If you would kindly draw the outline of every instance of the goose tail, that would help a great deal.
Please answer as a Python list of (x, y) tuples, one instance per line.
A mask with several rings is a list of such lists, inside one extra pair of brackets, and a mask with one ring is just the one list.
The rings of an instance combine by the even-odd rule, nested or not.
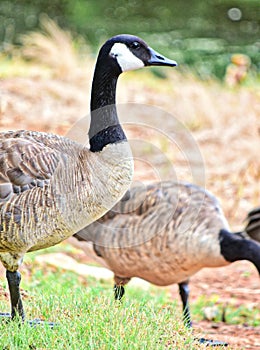
[(260, 207), (257, 207), (249, 212), (246, 219), (247, 223), (245, 229), (245, 231), (250, 237), (251, 238), (259, 242), (260, 242)]

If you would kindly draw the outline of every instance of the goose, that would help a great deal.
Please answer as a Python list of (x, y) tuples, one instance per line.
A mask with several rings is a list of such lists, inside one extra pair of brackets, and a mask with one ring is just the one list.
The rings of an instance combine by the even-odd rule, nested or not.
[(133, 162), (130, 148), (123, 130), (119, 122), (115, 104), (116, 86), (119, 75), (123, 72), (137, 69), (147, 66), (167, 66), (174, 67), (178, 63), (161, 55), (151, 48), (140, 38), (132, 35), (122, 34), (113, 37), (106, 41), (99, 51), (93, 76), (90, 107), (91, 111), (91, 121), (88, 134), (89, 138), (90, 148), (64, 137), (47, 133), (26, 130), (4, 132), (0, 133), (0, 207), (1, 211), (0, 222), (0, 259), (6, 270), (11, 302), (11, 314), (1, 314), (13, 318), (17, 316), (23, 321), (25, 317), (20, 291), (21, 276), (18, 269), (22, 262), (25, 253), (56, 245), (100, 217), (116, 203), (124, 194), (130, 185), (133, 172)]
[(260, 207), (257, 207), (248, 213), (247, 220), (248, 222), (245, 230), (248, 235), (253, 239), (259, 242), (260, 242)]
[(185, 324), (190, 328), (192, 325), (188, 301), (189, 297), (189, 277), (205, 267), (222, 267), (239, 260), (247, 260), (253, 263), (260, 274), (260, 243), (245, 238), (241, 233), (232, 233), (218, 201), (211, 193), (196, 185), (182, 182), (165, 181), (150, 184), (146, 187), (134, 186), (127, 194), (114, 208), (106, 213), (102, 218), (83, 229), (70, 238), (69, 242), (79, 248), (114, 273), (114, 293), (115, 299), (121, 300), (125, 292), (124, 287), (132, 277), (138, 277), (158, 286), (166, 286), (177, 283), (183, 307), (183, 316)]

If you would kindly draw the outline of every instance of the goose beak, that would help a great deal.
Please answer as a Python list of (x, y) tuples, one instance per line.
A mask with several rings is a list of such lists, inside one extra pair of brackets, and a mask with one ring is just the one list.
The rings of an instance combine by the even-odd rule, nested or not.
[(149, 49), (151, 56), (149, 60), (147, 61), (147, 65), (150, 66), (169, 66), (174, 67), (178, 65), (176, 61), (172, 60), (169, 59), (163, 56), (151, 48), (149, 46)]

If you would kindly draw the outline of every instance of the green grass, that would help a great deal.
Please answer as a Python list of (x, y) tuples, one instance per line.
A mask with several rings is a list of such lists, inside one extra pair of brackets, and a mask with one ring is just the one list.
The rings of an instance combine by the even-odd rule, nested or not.
[[(122, 303), (114, 302), (110, 283), (104, 284), (95, 281), (86, 287), (75, 274), (63, 271), (54, 271), (48, 270), (45, 274), (42, 270), (33, 269), (31, 278), (24, 278), (22, 285), (23, 291), (28, 289), (29, 292), (25, 293), (24, 304), (28, 320), (38, 318), (55, 322), (56, 326), (52, 329), (45, 324), (43, 326), (31, 327), (26, 323), (20, 327), (18, 321), (9, 323), (0, 322), (0, 349), (21, 350), (38, 349), (165, 349), (166, 345), (178, 349), (191, 349), (196, 348), (191, 333), (183, 327), (181, 317), (176, 311), (175, 305), (170, 303), (165, 304), (166, 300), (164, 295), (159, 293), (157, 297), (147, 292), (136, 290), (129, 288), (129, 297)], [(6, 313), (9, 309), (9, 301), (5, 298), (0, 301), (0, 310)]]
[[(31, 327), (26, 323), (21, 326), (18, 321), (7, 323), (0, 321), (0, 349), (12, 350), (45, 349), (153, 349), (199, 349), (204, 347), (195, 342), (191, 332), (183, 326), (180, 309), (180, 301), (172, 301), (165, 290), (152, 287), (147, 291), (129, 286), (127, 290), (127, 294), (122, 303), (114, 302), (111, 281), (98, 281), (93, 278), (84, 279), (71, 272), (50, 267), (46, 270), (34, 263), (29, 273), (25, 274), (22, 283), (23, 296), (27, 320), (38, 318), (56, 323), (53, 330), (46, 324), (35, 327)], [(259, 316), (256, 311), (247, 309), (246, 307), (234, 308), (229, 307), (226, 313), (227, 323), (247, 323), (253, 325), (259, 325)], [(192, 305), (192, 318), (197, 321), (203, 318), (202, 310), (206, 306), (212, 306), (219, 302), (216, 296), (210, 300), (203, 297), (199, 298), (197, 302)], [(0, 312), (9, 312), (9, 300), (3, 296), (0, 300)], [(6, 281), (1, 284), (7, 289)], [(215, 322), (220, 320), (218, 315)], [(219, 303), (220, 313), (222, 307)]]
[(222, 321), (223, 317), (227, 324), (246, 324), (253, 327), (260, 326), (260, 322), (259, 305), (251, 305), (247, 303), (238, 305), (235, 299), (230, 302), (229, 304), (221, 302), (221, 299), (219, 295), (212, 295), (211, 297), (207, 297), (202, 294), (192, 305), (192, 319), (199, 321), (206, 318), (205, 317), (203, 309), (207, 307), (214, 308), (216, 316), (212, 320), (212, 322), (218, 322)]
[[(90, 277), (86, 279), (71, 272), (51, 266), (40, 266), (34, 258), (41, 252), (34, 252), (26, 255), (22, 270), (23, 279), (21, 284), (27, 321), (37, 318), (57, 323), (53, 330), (46, 324), (32, 328), (26, 323), (20, 326), (19, 321), (7, 323), (0, 319), (0, 349), (12, 350), (45, 349), (156, 349), (203, 349), (203, 345), (196, 344), (190, 330), (185, 329), (182, 321), (181, 304), (180, 300), (172, 300), (167, 290), (151, 286), (148, 291), (135, 287), (127, 286), (126, 295), (121, 303), (113, 301), (112, 280), (98, 280)], [(203, 308), (208, 307), (217, 307), (218, 311), (215, 319), (209, 322), (220, 322), (224, 306), (227, 324), (247, 324), (253, 326), (260, 326), (259, 310), (255, 307), (244, 305), (238, 307), (234, 304), (225, 306), (218, 295), (212, 295), (211, 297), (201, 296), (191, 305), (192, 320), (197, 322), (204, 319)], [(44, 250), (53, 253), (61, 250), (72, 253), (76, 250), (67, 243)], [(0, 296), (0, 312), (9, 312), (9, 300), (5, 295)], [(7, 283), (4, 279), (1, 284), (7, 291)]]

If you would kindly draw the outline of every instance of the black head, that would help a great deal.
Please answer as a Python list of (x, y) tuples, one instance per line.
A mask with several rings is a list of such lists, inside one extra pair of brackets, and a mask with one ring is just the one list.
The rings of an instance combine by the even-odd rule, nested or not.
[(102, 47), (99, 54), (99, 58), (109, 58), (115, 62), (120, 68), (121, 72), (138, 69), (147, 66), (169, 66), (173, 67), (178, 65), (176, 62), (165, 57), (161, 55), (148, 46), (143, 40), (136, 36), (126, 34), (122, 34), (113, 37), (108, 40)]

